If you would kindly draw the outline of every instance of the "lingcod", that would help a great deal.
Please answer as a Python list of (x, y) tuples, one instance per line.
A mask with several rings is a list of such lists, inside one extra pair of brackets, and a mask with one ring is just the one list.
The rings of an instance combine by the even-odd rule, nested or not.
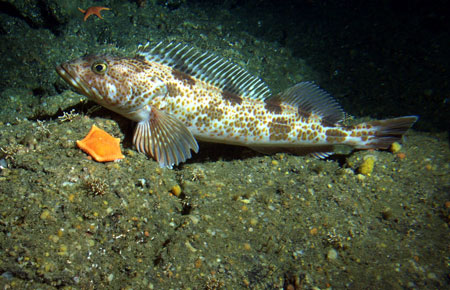
[(191, 158), (191, 151), (198, 153), (199, 147), (196, 140), (244, 146), (263, 153), (286, 152), (301, 154), (310, 154), (324, 158), (334, 153), (336, 145), (348, 145), (355, 149), (387, 149), (394, 141), (400, 141), (403, 135), (417, 120), (417, 115), (365, 122), (350, 126), (344, 124), (344, 112), (335, 99), (312, 82), (301, 82), (280, 93), (273, 94), (268, 86), (260, 79), (233, 62), (212, 53), (204, 52), (188, 44), (169, 42), (161, 42), (154, 46), (140, 44), (134, 57), (120, 57), (108, 55), (89, 55), (56, 66), (57, 73), (78, 92), (99, 104), (137, 123), (133, 137), (133, 143), (137, 150), (154, 158), (160, 166), (170, 168)]

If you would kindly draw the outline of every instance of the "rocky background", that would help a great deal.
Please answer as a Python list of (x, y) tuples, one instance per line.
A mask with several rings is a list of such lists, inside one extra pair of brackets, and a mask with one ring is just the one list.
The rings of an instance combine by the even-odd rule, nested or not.
[[(22, 1), (0, 1), (0, 43), (2, 76), (0, 80), (2, 112), (0, 116), (5, 121), (9, 121), (11, 109), (20, 107), (23, 115), (30, 118), (47, 118), (55, 113), (46, 109), (48, 102), (57, 94), (68, 88), (56, 74), (53, 68), (59, 63), (88, 53), (105, 52), (132, 55), (138, 43), (155, 42), (165, 39), (187, 42), (233, 60), (262, 78), (276, 91), (303, 80), (315, 81), (337, 98), (347, 112), (355, 116), (380, 118), (412, 114), (419, 115), (420, 119), (415, 128), (427, 131), (445, 131), (449, 126), (449, 63), (450, 47), (448, 11), (443, 1), (393, 1), (347, 1), (343, 2), (335, 1), (184, 1), (180, 0), (160, 1)], [(111, 10), (102, 12), (104, 21), (92, 15), (85, 23), (78, 7), (86, 8), (90, 6), (108, 6)]]
[[(120, 1), (0, 0), (0, 257), (0, 289), (398, 289), (449, 289), (450, 155), (448, 143), (449, 113), (449, 12), (444, 1), (248, 1), (228, 0), (214, 1), (152, 0)], [(262, 78), (277, 92), (303, 80), (314, 81), (335, 96), (351, 118), (382, 118), (413, 114), (421, 116), (419, 122), (406, 134), (403, 144), (385, 151), (359, 151), (320, 160), (311, 157), (286, 154), (263, 155), (242, 147), (201, 143), (199, 153), (173, 170), (159, 168), (155, 161), (136, 151), (131, 144), (133, 123), (98, 106), (72, 91), (53, 69), (57, 64), (90, 53), (133, 55), (138, 43), (157, 42), (166, 39), (186, 42), (230, 59)], [(125, 158), (120, 162), (97, 163), (75, 146), (94, 124), (120, 139)], [(101, 12), (104, 20), (91, 15), (85, 22), (79, 8), (85, 9), (91, 6), (104, 6), (112, 9)]]

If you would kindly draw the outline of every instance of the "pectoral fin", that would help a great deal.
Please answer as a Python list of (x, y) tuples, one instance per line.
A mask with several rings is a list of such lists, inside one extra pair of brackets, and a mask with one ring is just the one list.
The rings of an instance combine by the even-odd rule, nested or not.
[(133, 143), (139, 151), (151, 156), (159, 163), (160, 167), (172, 168), (173, 166), (185, 161), (191, 157), (190, 149), (197, 153), (199, 148), (196, 140), (190, 131), (182, 122), (170, 115), (153, 108), (152, 107), (150, 118), (137, 124), (133, 139)]

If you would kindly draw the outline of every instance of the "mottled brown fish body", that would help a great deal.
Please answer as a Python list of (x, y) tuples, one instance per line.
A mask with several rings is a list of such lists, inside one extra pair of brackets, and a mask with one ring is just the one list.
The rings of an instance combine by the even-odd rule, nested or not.
[(347, 144), (359, 149), (376, 148), (386, 148), (395, 141), (399, 140), (406, 130), (416, 121), (417, 117), (411, 116), (366, 123), (348, 127), (342, 125), (343, 111), (330, 95), (310, 82), (300, 83), (275, 96), (262, 81), (231, 62), (198, 51), (190, 47), (172, 43), (165, 45), (160, 44), (153, 48), (141, 47), (137, 56), (133, 58), (120, 58), (108, 56), (90, 56), (57, 66), (58, 73), (77, 90), (100, 104), (138, 123), (133, 140), (138, 150), (152, 156), (164, 167), (171, 167), (191, 157), (190, 150), (198, 151), (197, 140), (246, 146), (262, 152), (285, 151), (299, 153), (312, 153), (320, 157), (325, 157), (332, 153), (334, 144)]

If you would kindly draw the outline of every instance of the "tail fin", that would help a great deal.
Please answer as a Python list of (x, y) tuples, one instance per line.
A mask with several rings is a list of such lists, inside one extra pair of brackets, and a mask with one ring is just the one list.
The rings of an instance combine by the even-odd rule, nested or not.
[(405, 116), (403, 117), (383, 120), (379, 120), (366, 123), (365, 124), (368, 128), (372, 127), (370, 131), (375, 133), (369, 135), (366, 141), (362, 142), (355, 147), (358, 149), (387, 149), (393, 142), (400, 141), (402, 137), (406, 132), (417, 121), (418, 117), (416, 116)]

